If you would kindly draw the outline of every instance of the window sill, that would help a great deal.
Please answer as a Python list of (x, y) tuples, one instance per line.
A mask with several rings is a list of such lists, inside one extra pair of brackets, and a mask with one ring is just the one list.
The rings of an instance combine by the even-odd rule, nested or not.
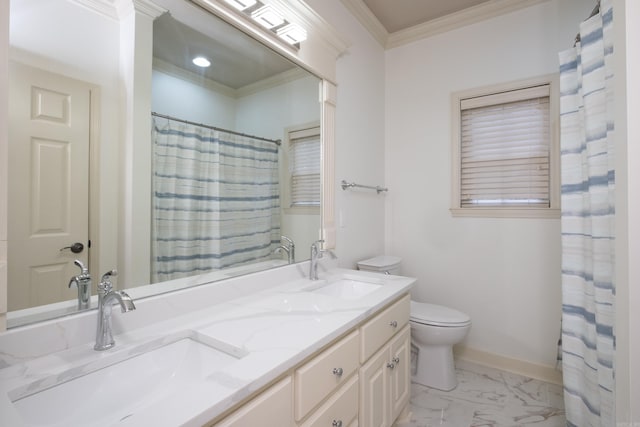
[(561, 212), (559, 208), (483, 208), (479, 207), (467, 208), (451, 208), (450, 211), (453, 217), (466, 217), (489, 218), (527, 218), (550, 219), (560, 219), (561, 215)]

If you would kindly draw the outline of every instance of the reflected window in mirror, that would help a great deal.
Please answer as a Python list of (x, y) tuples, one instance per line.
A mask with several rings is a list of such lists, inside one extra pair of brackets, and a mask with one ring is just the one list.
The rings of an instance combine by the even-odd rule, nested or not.
[(285, 141), (285, 153), (284, 160), (286, 164), (285, 168), (287, 175), (283, 182), (283, 198), (287, 211), (294, 213), (318, 213), (320, 208), (321, 190), (321, 162), (320, 127), (318, 122), (287, 129)]

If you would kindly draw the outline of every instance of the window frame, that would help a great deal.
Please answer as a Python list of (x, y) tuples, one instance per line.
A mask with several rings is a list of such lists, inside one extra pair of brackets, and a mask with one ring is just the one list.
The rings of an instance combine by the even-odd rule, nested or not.
[(322, 138), (320, 123), (319, 121), (315, 121), (285, 128), (283, 143), (281, 147), (283, 162), (281, 181), (281, 192), (283, 204), (282, 210), (285, 214), (308, 215), (318, 215), (321, 213), (322, 199), (322, 165), (320, 167), (320, 182), (321, 186), (320, 205), (316, 206), (291, 206), (291, 176), (289, 172), (289, 164), (290, 160), (289, 155), (290, 144), (291, 144), (290, 136), (292, 132), (308, 129), (318, 128), (318, 133), (321, 149), (320, 160), (322, 164)]
[[(452, 121), (451, 156), (451, 204), (450, 211), (453, 217), (520, 218), (560, 218), (560, 161), (559, 138), (559, 107), (558, 74), (551, 74), (534, 78), (472, 89), (452, 93), (451, 98)], [(515, 207), (511, 206), (505, 207), (468, 206), (462, 207), (460, 190), (461, 180), (461, 129), (462, 101), (466, 99), (499, 94), (505, 92), (519, 90), (542, 85), (549, 85), (550, 94), (549, 98), (550, 118), (549, 129), (550, 133), (549, 180), (549, 207), (523, 206)]]

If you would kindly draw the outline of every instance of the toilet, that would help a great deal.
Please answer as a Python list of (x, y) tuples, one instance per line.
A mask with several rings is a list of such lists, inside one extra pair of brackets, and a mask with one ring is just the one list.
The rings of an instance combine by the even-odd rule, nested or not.
[[(415, 372), (412, 376), (412, 381), (425, 386), (449, 392), (457, 386), (453, 356), (453, 346), (463, 340), (471, 327), (471, 319), (467, 314), (451, 308), (439, 305), (411, 301), (410, 320), (412, 343), (418, 352)], [(397, 257), (384, 255), (364, 260), (357, 263), (358, 269), (366, 271), (373, 271), (388, 274), (399, 274), (401, 259)]]

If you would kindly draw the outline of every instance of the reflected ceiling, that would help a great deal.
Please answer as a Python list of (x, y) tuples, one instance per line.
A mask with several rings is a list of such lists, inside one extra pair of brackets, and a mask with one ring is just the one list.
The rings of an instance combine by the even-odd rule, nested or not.
[[(154, 49), (154, 57), (234, 89), (239, 89), (247, 85), (276, 75), (296, 67), (281, 56), (246, 37), (237, 37), (237, 33), (227, 24), (219, 20), (210, 20), (209, 24), (206, 29), (206, 35), (172, 18), (171, 14), (167, 13), (154, 21), (153, 45)], [(206, 68), (198, 67), (192, 63), (192, 59), (197, 56), (204, 56), (211, 62), (211, 66)]]

